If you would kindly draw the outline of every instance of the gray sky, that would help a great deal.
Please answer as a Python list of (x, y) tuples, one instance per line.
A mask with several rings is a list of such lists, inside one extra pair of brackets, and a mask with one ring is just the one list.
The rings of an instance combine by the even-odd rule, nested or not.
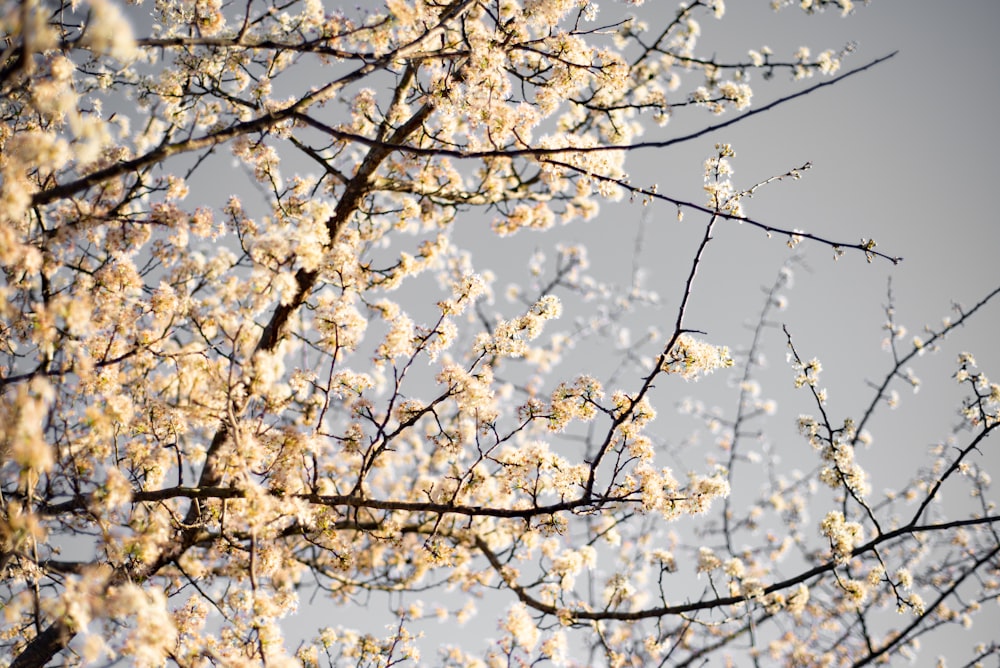
[[(1000, 283), (1000, 233), (991, 202), (994, 176), (990, 164), (1000, 142), (994, 118), (1000, 98), (995, 72), (1000, 56), (993, 34), (1000, 25), (1000, 3), (983, 1), (946, 4), (922, 1), (878, 0), (843, 19), (837, 11), (809, 17), (793, 6), (775, 14), (765, 1), (729, 1), (724, 21), (702, 20), (701, 53), (716, 53), (720, 60), (742, 58), (749, 49), (770, 45), (778, 58), (805, 44), (815, 52), (857, 42), (856, 52), (843, 63), (845, 71), (897, 50), (895, 58), (869, 71), (711, 135), (669, 149), (647, 149), (630, 154), (626, 167), (634, 185), (658, 184), (660, 192), (703, 204), (701, 164), (719, 140), (734, 145), (735, 185), (743, 187), (810, 161), (813, 166), (800, 181), (771, 184), (745, 204), (749, 216), (777, 227), (802, 229), (830, 239), (851, 243), (874, 237), (881, 252), (905, 258), (898, 266), (879, 259), (869, 265), (860, 253), (850, 251), (836, 263), (829, 247), (806, 241), (798, 249), (810, 270), (799, 270), (782, 321), (788, 324), (802, 355), (821, 358), (832, 405), (846, 416), (856, 412), (868, 397), (866, 380), (874, 380), (888, 368), (890, 357), (880, 349), (888, 280), (892, 280), (897, 319), (910, 330), (906, 341), (951, 313), (953, 300), (969, 307)], [(646, 215), (642, 258), (649, 288), (659, 292), (663, 307), (647, 314), (653, 323), (671, 324), (704, 218), (691, 214), (678, 224), (673, 207), (660, 203), (649, 206), (604, 204), (598, 220), (498, 241), (473, 222), (457, 226), (457, 239), (484, 250), (475, 259), (484, 268), (500, 249), (509, 266), (519, 266), (516, 255), (571, 239), (588, 243), (594, 273), (618, 284), (627, 282), (638, 223)], [(702, 265), (687, 325), (707, 331), (712, 342), (738, 347), (750, 339), (743, 323), (758, 314), (764, 287), (791, 253), (780, 236), (769, 239), (756, 228), (720, 223)], [(947, 349), (933, 359), (923, 357), (916, 374), (924, 380), (919, 395), (904, 395), (904, 407), (928, 419), (911, 439), (921, 444), (945, 437), (959, 393), (950, 379), (957, 351), (971, 349), (984, 370), (1000, 369), (1000, 353), (995, 344), (1000, 311), (995, 305), (950, 339)], [(693, 109), (661, 129), (652, 126), (642, 140), (665, 139), (717, 119)], [(786, 73), (780, 71), (770, 83), (754, 78), (754, 106), (761, 106), (791, 90)], [(771, 349), (776, 393), (791, 384), (781, 339)], [(809, 408), (804, 396), (783, 394), (781, 416), (790, 419)], [(673, 11), (674, 3), (646, 3), (656, 11)], [(894, 425), (890, 440), (902, 440)], [(630, 323), (639, 333), (643, 319)]]
[[(857, 41), (856, 53), (843, 63), (846, 70), (899, 49), (897, 57), (873, 70), (725, 130), (673, 148), (640, 151), (630, 155), (626, 167), (635, 185), (657, 184), (662, 193), (703, 204), (702, 164), (719, 140), (735, 146), (735, 185), (743, 187), (811, 161), (813, 168), (799, 181), (774, 184), (746, 203), (747, 215), (776, 227), (801, 229), (848, 244), (874, 237), (880, 250), (906, 259), (897, 266), (852, 252), (834, 263), (830, 248), (806, 241), (798, 249), (809, 269), (799, 269), (782, 316), (804, 358), (819, 357), (834, 419), (857, 415), (871, 397), (866, 381), (879, 379), (891, 362), (880, 346), (888, 280), (891, 276), (898, 319), (914, 334), (948, 314), (953, 299), (970, 306), (1000, 282), (1000, 233), (992, 199), (997, 188), (992, 163), (1000, 144), (995, 115), (1000, 102), (996, 73), (1000, 52), (995, 33), (1000, 24), (1000, 3), (994, 1), (877, 0), (846, 19), (833, 12), (809, 18), (793, 7), (774, 15), (767, 0), (730, 0), (724, 21), (703, 20), (700, 53), (716, 53), (720, 60), (743, 58), (748, 50), (768, 45), (782, 58), (802, 44), (817, 52)], [(487, 231), (488, 224), (476, 215), (459, 221), (453, 236), (473, 250), (476, 267), (522, 277), (526, 257), (537, 248), (550, 253), (557, 241), (587, 242), (594, 274), (614, 283), (627, 284), (633, 261), (634, 242), (644, 216), (642, 257), (647, 287), (658, 292), (663, 304), (639, 314), (631, 326), (637, 336), (650, 323), (669, 329), (705, 219), (689, 212), (681, 224), (670, 205), (606, 204), (596, 221), (498, 240)], [(895, 485), (920, 462), (927, 445), (949, 435), (961, 393), (950, 378), (958, 351), (973, 350), (983, 370), (1000, 378), (1000, 350), (996, 345), (1000, 308), (994, 305), (946, 343), (945, 351), (915, 368), (924, 385), (917, 396), (901, 390), (903, 405), (873, 422), (875, 445), (862, 455), (876, 490)], [(761, 310), (761, 287), (769, 284), (790, 253), (781, 237), (770, 238), (750, 226), (721, 223), (707, 252), (689, 312), (688, 326), (706, 331), (707, 340), (739, 349), (751, 339), (745, 324)], [(794, 392), (780, 332), (773, 331), (766, 347), (771, 364), (762, 377), (765, 395), (778, 399), (779, 413), (767, 424), (788, 465), (810, 466), (815, 459), (793, 426), (798, 413), (815, 411), (806, 394)], [(678, 443), (694, 425), (671, 415), (671, 402), (687, 394), (734, 411), (736, 396), (723, 375), (663, 391), (657, 425), (665, 442)], [(664, 139), (714, 120), (698, 109), (658, 130), (653, 124), (643, 140)], [(778, 72), (773, 83), (753, 78), (755, 107), (790, 91), (785, 72)], [(595, 357), (582, 346), (579, 359), (563, 366), (561, 377), (613, 366), (614, 359)], [(304, 608), (289, 636), (313, 634), (314, 626), (352, 621), (339, 613), (334, 621)], [(205, 202), (221, 207), (230, 190), (217, 183), (205, 184), (218, 200)], [(646, 13), (674, 12), (675, 3), (647, 0)], [(476, 629), (488, 636), (494, 624), (483, 604)], [(983, 451), (988, 468), (1000, 475), (996, 447)], [(700, 452), (684, 456), (684, 465), (705, 470)], [(498, 608), (514, 600), (506, 593), (497, 596)], [(602, 9), (612, 12), (618, 3), (603, 0)], [(990, 622), (980, 617), (978, 638)], [(495, 308), (512, 310), (500, 297)], [(233, 189), (245, 189), (245, 182), (233, 181)], [(196, 185), (189, 203), (201, 194)], [(752, 492), (761, 482), (748, 480)]]
[[(767, 44), (781, 57), (806, 44), (815, 52), (857, 41), (857, 51), (843, 63), (845, 71), (898, 49), (898, 55), (877, 68), (738, 125), (678, 147), (637, 151), (626, 165), (634, 184), (658, 183), (660, 192), (703, 203), (701, 165), (717, 140), (734, 144), (735, 185), (745, 186), (810, 161), (814, 167), (799, 181), (773, 184), (745, 204), (749, 216), (778, 227), (797, 228), (846, 243), (874, 237), (880, 250), (905, 259), (897, 266), (850, 252), (834, 263), (829, 247), (807, 242), (798, 248), (810, 270), (799, 270), (781, 321), (787, 324), (803, 357), (819, 357), (824, 366), (821, 385), (829, 390), (833, 418), (857, 417), (872, 395), (868, 382), (881, 379), (892, 360), (881, 348), (888, 282), (891, 277), (898, 321), (909, 329), (905, 344), (927, 324), (937, 328), (955, 301), (969, 307), (1000, 283), (1000, 231), (992, 200), (996, 187), (992, 162), (1000, 144), (995, 118), (1000, 99), (996, 75), (1000, 52), (994, 33), (1000, 26), (1000, 3), (984, 0), (955, 3), (878, 0), (843, 19), (835, 12), (809, 17), (792, 7), (774, 15), (766, 1), (731, 0), (724, 21), (702, 20), (702, 52), (734, 59)], [(510, 241), (483, 237), (483, 227), (456, 232), (476, 248), (475, 236), (488, 240), (489, 258), (500, 252), (517, 266), (516, 253), (568, 239), (589, 243), (594, 273), (620, 283), (627, 282), (636, 231), (643, 215), (647, 215), (642, 258), (649, 288), (658, 291), (664, 305), (643, 316), (666, 327), (673, 321), (683, 281), (701, 233), (703, 219), (690, 214), (679, 224), (671, 206), (605, 205), (598, 220)], [(923, 384), (915, 395), (898, 385), (903, 404), (873, 420), (874, 446), (860, 455), (877, 491), (902, 484), (924, 463), (927, 446), (949, 437), (962, 393), (951, 378), (958, 351), (971, 350), (986, 373), (1000, 378), (1000, 351), (996, 344), (1000, 306), (993, 304), (966, 329), (951, 336), (938, 356), (923, 356), (913, 368)], [(720, 225), (701, 268), (687, 325), (707, 331), (709, 341), (739, 348), (751, 339), (745, 324), (759, 313), (764, 287), (791, 254), (782, 238), (767, 239), (761, 231), (732, 223)], [(779, 413), (767, 424), (787, 466), (811, 466), (815, 457), (793, 428), (798, 414), (816, 412), (806, 393), (793, 391), (781, 332), (771, 332), (767, 349), (771, 367), (763, 374), (764, 393), (779, 400)], [(724, 391), (725, 378), (714, 378), (670, 391), (715, 403), (733, 414), (736, 395)], [(791, 89), (781, 71), (771, 83), (754, 78), (754, 106), (761, 106)], [(679, 116), (663, 129), (652, 128), (643, 140), (663, 139), (712, 119), (695, 111), (689, 124)], [(685, 437), (685, 424), (660, 403), (662, 439), (675, 443)], [(924, 659), (971, 642), (971, 637), (957, 632), (942, 643), (927, 643)], [(995, 609), (980, 617), (974, 637), (987, 638), (1000, 619)], [(1000, 471), (996, 447), (981, 454), (987, 470)], [(653, 3), (655, 11), (673, 11), (674, 3)], [(701, 462), (696, 452), (683, 461), (693, 467)]]

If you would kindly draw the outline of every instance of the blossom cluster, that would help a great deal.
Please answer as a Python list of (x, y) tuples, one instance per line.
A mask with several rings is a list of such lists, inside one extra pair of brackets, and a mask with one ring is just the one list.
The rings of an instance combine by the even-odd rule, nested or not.
[(678, 373), (686, 380), (695, 380), (701, 375), (710, 373), (719, 369), (731, 367), (734, 363), (727, 346), (717, 346), (696, 339), (687, 334), (683, 334), (677, 338), (674, 345), (668, 352), (661, 366), (663, 370), (669, 373)]
[(730, 178), (733, 172), (729, 158), (734, 157), (735, 153), (730, 144), (716, 144), (716, 155), (706, 160), (704, 167), (704, 188), (708, 196), (708, 206), (713, 210), (739, 217), (744, 214), (741, 202), (742, 193), (736, 191)]

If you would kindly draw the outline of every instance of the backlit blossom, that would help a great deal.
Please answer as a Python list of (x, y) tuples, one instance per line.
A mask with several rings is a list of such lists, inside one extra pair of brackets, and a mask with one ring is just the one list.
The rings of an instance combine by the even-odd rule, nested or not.
[(663, 366), (664, 370), (673, 373), (678, 373), (686, 380), (695, 380), (701, 375), (710, 373), (718, 369), (732, 366), (733, 362), (727, 347), (711, 345), (685, 334), (680, 336), (664, 361)]
[(835, 559), (841, 563), (846, 562), (851, 555), (854, 548), (864, 540), (864, 530), (859, 523), (846, 521), (841, 511), (830, 511), (821, 523), (820, 528), (823, 535), (829, 538)]
[(89, 0), (90, 10), (90, 20), (84, 27), (81, 45), (96, 52), (105, 53), (119, 61), (126, 62), (134, 58), (136, 54), (136, 46), (131, 24), (122, 16), (117, 6), (113, 4), (108, 0)]

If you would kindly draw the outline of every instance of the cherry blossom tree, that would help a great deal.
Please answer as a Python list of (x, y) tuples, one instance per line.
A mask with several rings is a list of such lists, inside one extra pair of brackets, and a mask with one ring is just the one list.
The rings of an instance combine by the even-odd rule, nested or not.
[[(338, 9), (315, 0), (160, 0), (128, 7), (111, 0), (22, 0), (0, 4), (0, 291), (0, 404), (2, 468), (0, 655), (13, 667), (76, 663), (211, 665), (702, 665), (712, 657), (786, 665), (865, 665), (915, 653), (923, 636), (972, 620), (1000, 589), (1000, 522), (980, 453), (999, 420), (1000, 389), (960, 350), (953, 377), (966, 391), (960, 430), (946, 429), (905, 487), (891, 492), (862, 462), (873, 418), (919, 382), (910, 367), (986, 308), (1000, 289), (912, 340), (886, 309), (890, 366), (854, 415), (834, 415), (820, 382), (821, 362), (773, 324), (795, 264), (777, 268), (750, 341), (716, 341), (687, 322), (704, 254), (721, 228), (739, 223), (796, 246), (896, 263), (874, 240), (832, 239), (754, 217), (747, 200), (759, 189), (804, 176), (808, 163), (742, 186), (733, 179), (734, 147), (720, 142), (702, 165), (705, 192), (694, 198), (627, 174), (636, 149), (667, 150), (865, 72), (882, 61), (853, 62), (850, 48), (780, 54), (762, 48), (730, 62), (699, 51), (699, 36), (726, 13), (722, 0), (693, 0), (670, 12), (579, 0), (387, 0), (384, 7)], [(456, 230), (486, 220), (496, 238), (579, 224), (616, 199), (701, 232), (699, 244), (672, 252), (687, 266), (665, 326), (627, 340), (624, 326), (658, 299), (637, 273), (627, 290), (615, 290), (591, 270), (586, 247), (566, 242), (518, 267), (462, 244)], [(798, 474), (786, 469), (758, 424), (777, 409), (758, 382), (765, 339), (787, 350), (790, 380), (813, 402), (812, 415), (793, 416), (814, 466)], [(692, 398), (679, 408), (702, 423), (704, 455), (691, 471), (671, 466), (662, 388), (681, 386), (695, 398), (707, 375), (733, 375), (731, 412), (718, 412)], [(420, 638), (429, 619), (464, 623), (474, 614), (496, 621), (490, 638)], [(775, 10), (852, 13), (851, 0), (774, 1)], [(580, 354), (588, 349), (617, 361), (599, 375)], [(670, 132), (680, 116), (703, 124), (694, 132)], [(971, 650), (978, 659), (1000, 653), (988, 640)], [(379, 633), (363, 629), (362, 615), (377, 616)], [(243, 177), (241, 193), (211, 201)], [(770, 80), (795, 86), (769, 96)]]

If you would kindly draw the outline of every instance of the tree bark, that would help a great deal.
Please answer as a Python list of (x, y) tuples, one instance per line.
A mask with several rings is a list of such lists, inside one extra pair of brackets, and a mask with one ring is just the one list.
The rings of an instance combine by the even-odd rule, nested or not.
[(48, 664), (68, 643), (69, 638), (73, 635), (61, 620), (52, 623), (31, 641), (27, 646), (14, 660), (10, 665), (10, 668), (41, 668)]

